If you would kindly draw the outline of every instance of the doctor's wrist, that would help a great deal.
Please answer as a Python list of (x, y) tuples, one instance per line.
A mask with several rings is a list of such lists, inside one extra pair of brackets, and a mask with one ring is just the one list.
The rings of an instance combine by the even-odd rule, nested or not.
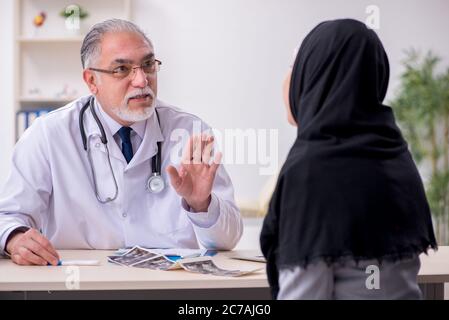
[(19, 227), (15, 229), (9, 234), (5, 244), (5, 252), (8, 256), (9, 255), (11, 254), (11, 250), (13, 246), (14, 242), (14, 239), (16, 239), (20, 236), (22, 235), (30, 229), (27, 227)]
[(209, 195), (209, 196), (206, 200), (202, 201), (190, 201), (186, 199), (184, 199), (189, 207), (190, 207), (191, 211), (196, 212), (207, 212), (210, 204), (211, 202), (211, 195)]

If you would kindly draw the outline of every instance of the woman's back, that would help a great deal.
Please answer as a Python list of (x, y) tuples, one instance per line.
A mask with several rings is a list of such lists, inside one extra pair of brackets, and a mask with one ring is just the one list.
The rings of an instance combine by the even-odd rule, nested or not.
[(329, 263), (350, 259), (356, 261), (369, 259), (395, 261), (418, 254), (436, 245), (429, 209), (420, 177), (399, 129), (396, 125), (392, 109), (383, 104), (388, 85), (389, 67), (387, 56), (377, 35), (360, 22), (347, 19), (324, 22), (311, 31), (302, 43), (292, 70), (289, 91), (289, 107), (298, 126), (297, 138), (281, 171), (261, 235), (261, 244), (268, 261), (269, 278), (276, 286), (277, 269), (295, 266), (305, 267), (315, 261), (325, 261)]

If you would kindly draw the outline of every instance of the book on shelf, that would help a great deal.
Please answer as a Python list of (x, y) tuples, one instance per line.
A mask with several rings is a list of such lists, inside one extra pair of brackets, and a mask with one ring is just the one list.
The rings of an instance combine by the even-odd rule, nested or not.
[(46, 114), (55, 109), (55, 108), (44, 107), (44, 108), (23, 109), (16, 112), (16, 140), (18, 140), (21, 136), (26, 130), (26, 129), (30, 127), (35, 120), (36, 119), (41, 116)]

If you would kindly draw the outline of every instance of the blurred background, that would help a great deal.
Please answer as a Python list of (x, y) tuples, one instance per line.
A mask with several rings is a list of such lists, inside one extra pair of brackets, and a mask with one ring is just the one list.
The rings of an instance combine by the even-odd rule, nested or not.
[[(314, 0), (78, 0), (76, 4), (63, 0), (3, 0), (0, 15), (1, 70), (0, 75), (1, 108), (0, 125), (0, 185), (4, 184), (10, 168), (10, 160), (14, 144), (33, 119), (88, 92), (83, 82), (79, 51), (83, 36), (94, 23), (110, 18), (126, 18), (139, 25), (153, 41), (157, 58), (163, 62), (159, 78), (158, 98), (197, 115), (221, 132), (241, 130), (244, 139), (257, 139), (258, 155), (254, 161), (249, 154), (234, 154), (224, 162), (234, 184), (236, 199), (245, 217), (246, 229), (239, 248), (258, 248), (258, 236), (262, 219), (276, 176), (296, 135), (296, 130), (287, 124), (281, 91), (283, 79), (292, 61), (294, 50), (309, 31), (321, 21), (339, 18), (354, 18), (371, 25), (379, 35), (389, 56), (391, 68), (390, 83), (386, 103), (394, 106), (401, 127), (408, 140), (425, 182), (440, 244), (447, 244), (449, 237), (449, 189), (449, 72), (449, 0)], [(270, 143), (270, 130), (275, 133), (274, 143)], [(73, 20), (74, 14), (81, 18)]]

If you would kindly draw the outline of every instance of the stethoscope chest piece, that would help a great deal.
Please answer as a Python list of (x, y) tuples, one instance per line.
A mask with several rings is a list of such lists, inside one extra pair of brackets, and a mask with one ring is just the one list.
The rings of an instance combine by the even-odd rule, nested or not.
[(162, 177), (157, 173), (153, 173), (149, 178), (147, 182), (147, 189), (152, 193), (160, 193), (165, 187), (165, 183)]

